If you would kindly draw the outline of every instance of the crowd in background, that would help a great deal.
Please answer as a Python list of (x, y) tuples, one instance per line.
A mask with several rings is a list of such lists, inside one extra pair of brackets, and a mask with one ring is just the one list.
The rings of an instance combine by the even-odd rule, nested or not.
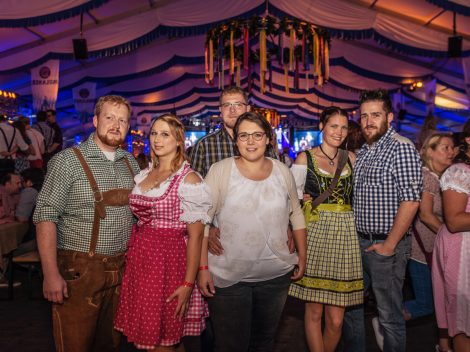
[[(202, 334), (203, 351), (270, 351), (287, 295), (305, 301), (305, 332), (310, 351), (334, 351), (342, 337), (345, 351), (363, 352), (365, 335), (362, 305), (366, 289), (374, 293), (378, 311), (372, 322), (379, 348), (384, 351), (404, 351), (406, 347), (405, 321), (435, 313), (439, 332), (436, 351), (470, 351), (470, 120), (456, 134), (439, 132), (434, 117), (428, 116), (415, 146), (392, 128), (393, 114), (386, 91), (369, 91), (362, 94), (359, 122), (351, 121), (345, 111), (337, 107), (326, 108), (319, 117), (323, 143), (292, 158), (287, 147), (279, 153), (270, 123), (251, 111), (245, 91), (231, 86), (220, 95), (221, 128), (200, 139), (186, 155), (183, 124), (173, 114), (164, 114), (153, 121), (149, 138), (151, 155), (140, 154), (136, 159), (119, 148), (129, 128), (130, 104), (121, 97), (110, 96), (99, 99), (93, 121), (96, 130), (82, 146), (62, 151), (62, 133), (53, 110), (38, 112), (35, 125), (22, 116), (12, 125), (0, 116), (0, 223), (19, 222), (30, 223), (24, 241), (28, 249), (36, 249), (36, 236), (44, 267), (44, 296), (53, 302), (55, 337), (57, 350), (116, 350), (121, 332), (138, 348), (150, 350), (182, 350), (181, 336)], [(90, 295), (109, 289), (96, 304), (107, 308), (106, 312), (83, 313), (83, 303), (73, 297)], [(411, 280), (414, 298), (405, 302), (402, 295), (405, 267)], [(76, 336), (77, 323), (86, 336)]]

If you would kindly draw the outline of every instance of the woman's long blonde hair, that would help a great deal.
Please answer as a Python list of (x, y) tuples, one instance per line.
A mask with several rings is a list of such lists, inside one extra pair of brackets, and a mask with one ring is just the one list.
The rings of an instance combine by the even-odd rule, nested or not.
[(435, 151), (437, 147), (440, 143), (443, 138), (448, 138), (453, 140), (452, 135), (448, 133), (444, 132), (438, 132), (432, 134), (426, 138), (420, 151), (421, 158), (423, 162), (423, 166), (427, 167), (431, 171), (437, 174), (439, 174), (435, 169), (432, 162), (431, 158), (429, 155), (429, 151), (431, 150)]
[[(170, 131), (175, 138), (177, 143), (177, 147), (176, 154), (171, 163), (171, 171), (176, 172), (180, 168), (182, 163), (188, 160), (188, 158), (185, 153), (184, 144), (185, 134), (185, 130), (183, 125), (176, 115), (169, 113), (167, 113), (162, 115), (155, 119), (151, 126), (150, 131), (152, 131), (153, 125), (158, 121), (163, 121), (167, 123), (170, 127)], [(155, 167), (158, 165), (158, 156), (154, 153), (151, 147), (151, 152), (152, 166)], [(149, 141), (150, 143), (150, 136)]]

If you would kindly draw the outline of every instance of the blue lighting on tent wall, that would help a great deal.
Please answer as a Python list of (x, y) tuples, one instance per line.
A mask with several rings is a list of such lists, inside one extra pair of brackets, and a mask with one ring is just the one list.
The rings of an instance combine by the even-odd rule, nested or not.
[(144, 145), (144, 154), (146, 155), (150, 155), (150, 148), (148, 140), (145, 140)]
[(74, 142), (76, 146), (77, 145), (81, 144), (81, 137), (80, 135), (76, 135), (74, 138)]
[(133, 139), (131, 135), (128, 135), (127, 138), (127, 151), (130, 153), (132, 153), (133, 147)]

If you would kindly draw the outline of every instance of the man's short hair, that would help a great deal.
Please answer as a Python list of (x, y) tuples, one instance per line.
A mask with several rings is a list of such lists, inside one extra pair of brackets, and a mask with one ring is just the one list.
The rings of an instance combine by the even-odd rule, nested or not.
[(47, 111), (46, 109), (46, 113), (51, 113), (51, 115), (56, 116), (56, 111), (52, 109), (48, 109)]
[(42, 169), (36, 168), (29, 168), (25, 170), (21, 173), (24, 182), (29, 181), (33, 182), (32, 183), (32, 187), (39, 191), (40, 191), (44, 181), (44, 173)]
[(47, 119), (47, 115), (46, 111), (39, 111), (36, 116), (36, 120), (39, 122), (45, 122)]
[(393, 112), (392, 109), (392, 104), (390, 96), (387, 90), (383, 89), (378, 89), (374, 90), (366, 90), (362, 91), (360, 95), (359, 102), (361, 105), (366, 102), (373, 101), (379, 101), (383, 103), (383, 108), (386, 114)]
[(128, 110), (128, 119), (130, 119), (131, 113), (131, 106), (128, 100), (121, 96), (113, 95), (106, 95), (108, 96), (103, 96), (99, 98), (95, 106), (95, 116), (99, 117), (102, 111), (104, 103), (109, 103), (113, 105), (125, 105)]
[(229, 86), (223, 90), (220, 96), (219, 100), (219, 104), (222, 104), (222, 100), (223, 96), (227, 95), (240, 94), (242, 95), (245, 103), (248, 104), (248, 96), (244, 89), (241, 88), (236, 86)]

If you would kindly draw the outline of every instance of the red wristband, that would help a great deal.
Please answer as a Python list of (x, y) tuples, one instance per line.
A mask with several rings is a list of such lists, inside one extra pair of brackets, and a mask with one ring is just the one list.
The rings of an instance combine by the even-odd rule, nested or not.
[(207, 265), (203, 266), (201, 266), (199, 267), (199, 271), (206, 270), (208, 270), (209, 269)]
[(192, 288), (194, 287), (194, 283), (188, 282), (189, 281), (184, 281), (182, 285), (182, 286)]

